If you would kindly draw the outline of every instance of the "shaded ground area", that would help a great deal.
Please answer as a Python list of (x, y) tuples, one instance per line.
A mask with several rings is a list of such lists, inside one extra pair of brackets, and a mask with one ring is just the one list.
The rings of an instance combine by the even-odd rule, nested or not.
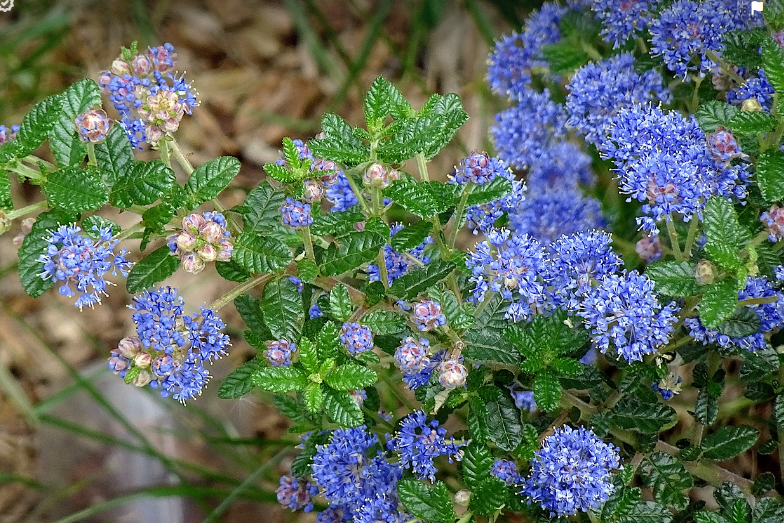
[[(459, 93), (471, 118), (454, 146), (437, 160), (431, 170), (445, 176), (467, 151), (488, 148), (487, 129), (500, 102), (489, 94), (483, 79), (490, 38), (511, 28), (503, 8), (476, 1), (286, 1), (208, 0), (201, 2), (130, 2), (111, 0), (49, 5), (45, 2), (28, 2), (0, 16), (0, 123), (17, 124), (32, 103), (84, 76), (96, 78), (123, 46), (138, 38), (143, 45), (173, 42), (179, 55), (178, 67), (198, 89), (202, 104), (184, 124), (178, 136), (196, 165), (222, 154), (238, 156), (244, 164), (236, 186), (222, 197), (225, 207), (236, 205), (263, 176), (261, 165), (276, 160), (282, 136), (308, 138), (318, 132), (320, 115), (333, 110), (354, 124), (362, 120), (361, 93), (379, 73), (393, 80), (416, 107), (433, 91)], [(75, 521), (198, 521), (229, 496), (214, 514), (221, 521), (276, 520), (296, 517), (262, 501), (272, 501), (277, 478), (287, 465), (271, 458), (290, 441), (285, 422), (259, 396), (229, 403), (214, 397), (219, 380), (252, 353), (235, 327), (233, 353), (214, 368), (210, 393), (185, 407), (126, 386), (104, 368), (108, 350), (133, 329), (122, 282), (98, 308), (81, 313), (53, 290), (37, 301), (24, 295), (15, 272), (17, 225), (0, 239), (0, 522), (49, 521), (86, 508)], [(169, 282), (180, 287), (188, 305), (195, 308), (220, 296), (227, 286), (207, 271), (196, 279), (179, 273)], [(108, 519), (103, 502), (152, 484), (158, 502), (127, 505)], [(42, 198), (35, 188), (15, 186), (14, 202), (18, 208)], [(178, 503), (177, 479), (192, 486), (188, 503)], [(222, 314), (229, 325), (242, 324), (230, 306)], [(122, 226), (134, 217), (113, 215)]]

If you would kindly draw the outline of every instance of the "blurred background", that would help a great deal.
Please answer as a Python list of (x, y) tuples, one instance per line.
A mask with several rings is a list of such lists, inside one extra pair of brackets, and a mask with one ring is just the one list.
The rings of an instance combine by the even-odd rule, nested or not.
[[(283, 136), (307, 139), (319, 132), (320, 116), (335, 111), (354, 125), (362, 122), (362, 94), (378, 74), (388, 77), (417, 108), (434, 92), (460, 94), (470, 118), (453, 145), (436, 159), (430, 171), (444, 177), (470, 150), (491, 150), (487, 130), (504, 102), (491, 94), (484, 80), (487, 57), (494, 39), (519, 27), (525, 13), (538, 6), (538, 1), (502, 0), (231, 0), (173, 1), (113, 0), (54, 2), (18, 0), (10, 12), (0, 12), (0, 124), (15, 125), (35, 102), (83, 77), (95, 78), (134, 39), (141, 47), (172, 42), (178, 54), (178, 66), (200, 93), (201, 106), (182, 125), (177, 137), (196, 165), (223, 154), (238, 156), (244, 165), (234, 187), (221, 197), (226, 208), (241, 202), (246, 192), (263, 178), (262, 164), (276, 161)], [(252, 395), (236, 402), (216, 399), (218, 385), (227, 373), (254, 354), (242, 340), (240, 319), (231, 306), (221, 311), (234, 344), (231, 354), (212, 368), (214, 379), (205, 395), (183, 407), (173, 400), (163, 400), (152, 391), (129, 387), (106, 369), (107, 352), (133, 329), (123, 282), (97, 309), (80, 312), (53, 290), (37, 301), (24, 295), (16, 274), (17, 225), (0, 238), (0, 523), (54, 521), (188, 522), (197, 521), (313, 521), (315, 516), (289, 512), (276, 505), (274, 492), (293, 455), (286, 423), (263, 396)], [(199, 278), (184, 277), (181, 270), (168, 283), (179, 286), (188, 306), (195, 309), (221, 295), (227, 288), (208, 268)], [(14, 201), (17, 208), (41, 199), (38, 188), (14, 185)], [(107, 214), (124, 225), (131, 217)]]

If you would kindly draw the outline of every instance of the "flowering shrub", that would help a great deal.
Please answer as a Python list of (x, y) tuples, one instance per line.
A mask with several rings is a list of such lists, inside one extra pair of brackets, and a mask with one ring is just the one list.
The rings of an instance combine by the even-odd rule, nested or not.
[[(457, 95), (433, 95), (422, 108), (413, 108), (390, 82), (378, 77), (364, 98), (365, 125), (355, 126), (333, 113), (323, 117), (321, 135), (307, 142), (285, 138), (280, 160), (264, 167), (269, 178), (251, 189), (240, 206), (225, 210), (217, 198), (241, 169), (238, 160), (224, 156), (193, 168), (173, 134), (198, 104), (195, 89), (178, 74), (173, 46), (125, 49), (98, 81), (84, 80), (36, 105), (18, 126), (0, 126), (0, 166), (42, 190), (45, 201), (15, 209), (7, 175), (0, 179), (1, 226), (9, 231), (20, 218), (19, 277), (26, 292), (36, 298), (61, 281), (60, 293), (80, 306), (100, 306), (108, 272), (126, 279), (135, 332), (110, 350), (109, 368), (132, 386), (149, 387), (183, 402), (196, 400), (211, 378), (206, 365), (226, 354), (231, 344), (219, 311), (232, 302), (246, 324), (244, 338), (258, 353), (217, 385), (222, 399), (264, 393), (292, 423), (290, 430), (299, 442), (291, 470), (283, 470), (276, 498), (290, 510), (317, 511), (319, 522), (464, 522), (514, 513), (517, 521), (768, 523), (784, 521), (781, 472), (764, 457), (784, 448), (783, 283), (784, 211), (784, 3), (772, 2), (752, 17), (721, 0), (663, 2), (600, 0), (546, 5), (532, 14), (522, 31), (500, 39), (489, 59), (488, 83), (511, 106), (498, 114), (491, 132), (496, 150), (454, 158), (455, 171), (435, 177), (427, 168), (468, 118)], [(157, 286), (180, 268), (196, 276), (213, 263), (218, 276), (237, 284), (224, 296), (195, 312), (172, 287)], [(138, 223), (124, 229), (98, 213), (107, 206), (139, 215)], [(155, 150), (160, 159), (137, 161), (134, 148)], [(140, 239), (140, 253), (117, 246), (128, 239)], [(46, 142), (54, 164), (34, 154)], [(472, 242), (466, 251), (458, 243), (462, 230)], [(111, 100), (114, 120), (100, 106)]]

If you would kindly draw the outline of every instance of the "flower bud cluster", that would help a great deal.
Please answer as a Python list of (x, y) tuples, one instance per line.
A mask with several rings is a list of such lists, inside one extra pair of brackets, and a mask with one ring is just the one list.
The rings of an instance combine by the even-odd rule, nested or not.
[(414, 320), (417, 326), (420, 331), (429, 331), (446, 323), (446, 317), (442, 312), (440, 303), (430, 300), (424, 300), (413, 305)]
[(267, 359), (272, 367), (287, 367), (291, 365), (291, 359), (292, 355), (296, 350), (296, 346), (294, 343), (284, 339), (276, 340), (264, 342), (267, 347), (263, 354)]
[(463, 159), (459, 165), (455, 169), (453, 176), (456, 183), (463, 184), (471, 182), (481, 185), (491, 182), (496, 176), (501, 175), (507, 170), (499, 160), (495, 157), (491, 157), (485, 152), (480, 153), (476, 152), (472, 152), (469, 156)]
[(104, 141), (110, 129), (110, 120), (106, 112), (101, 109), (90, 109), (76, 116), (75, 120), (75, 124), (80, 140), (86, 143), (98, 143)]
[(14, 125), (10, 127), (6, 127), (5, 125), (0, 125), (0, 145), (4, 144), (4, 143), (15, 139), (20, 127), (19, 125)]
[(373, 339), (373, 335), (369, 327), (354, 322), (352, 323), (343, 323), (341, 330), (340, 339), (341, 342), (352, 356), (359, 354), (366, 351), (372, 350), (374, 345)]
[(180, 258), (183, 269), (188, 273), (197, 274), (203, 270), (208, 262), (219, 261), (226, 262), (232, 257), (233, 247), (225, 218), (220, 212), (206, 212), (202, 214), (192, 214), (182, 219), (182, 230), (170, 236), (168, 246), (172, 254)]
[(400, 177), (399, 173), (396, 169), (390, 168), (388, 169), (378, 163), (374, 163), (363, 173), (363, 181), (365, 185), (370, 187), (385, 188), (393, 181), (398, 180)]
[(311, 214), (311, 205), (294, 199), (291, 197), (287, 197), (286, 201), (281, 210), (283, 222), (287, 225), (294, 228), (309, 226), (313, 221)]
[(771, 242), (776, 242), (784, 238), (784, 209), (774, 204), (770, 209), (770, 210), (761, 214), (760, 219), (763, 225), (767, 228), (769, 235), (768, 237)]

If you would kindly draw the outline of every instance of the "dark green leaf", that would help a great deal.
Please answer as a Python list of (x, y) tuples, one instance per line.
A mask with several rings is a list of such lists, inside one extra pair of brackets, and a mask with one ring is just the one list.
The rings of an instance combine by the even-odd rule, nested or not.
[(253, 297), (248, 294), (244, 294), (234, 299), (234, 304), (237, 310), (245, 324), (250, 330), (256, 333), (266, 341), (272, 338), (272, 335), (264, 322), (263, 315), (261, 309), (261, 303), (259, 299)]
[(770, 132), (776, 125), (776, 118), (767, 113), (761, 112), (740, 111), (731, 119), (728, 125), (729, 129), (734, 133), (739, 134), (755, 134), (761, 132)]
[(677, 458), (661, 452), (655, 452), (642, 460), (641, 467), (641, 476), (646, 486), (652, 487), (656, 501), (680, 510), (686, 509), (690, 500), (683, 490), (691, 488), (693, 484), (693, 479), (681, 462)]
[(431, 128), (431, 132), (422, 151), (426, 159), (431, 159), (451, 140), (459, 128), (468, 120), (468, 116), (464, 109), (460, 99), (455, 93), (449, 93), (445, 95), (432, 95), (420, 112), (422, 115), (426, 114), (431, 118), (437, 118), (437, 123)]
[(700, 511), (696, 513), (694, 518), (697, 523), (729, 523), (723, 516), (717, 513), (713, 512), (704, 511)]
[(457, 184), (447, 184), (439, 181), (421, 182), (414, 182), (406, 180), (397, 180), (384, 190), (384, 195), (388, 197), (411, 213), (423, 218), (428, 218), (445, 211), (454, 205), (461, 186)]
[(369, 386), (375, 384), (378, 379), (376, 372), (366, 367), (352, 363), (348, 363), (337, 368), (326, 375), (325, 382), (334, 389), (347, 391), (352, 390), (358, 390)]
[(641, 501), (641, 490), (638, 488), (632, 488), (624, 486), (615, 490), (604, 504), (602, 508), (601, 516), (601, 521), (610, 521), (615, 519), (618, 515), (625, 514)]
[(331, 290), (329, 297), (329, 314), (335, 319), (342, 322), (347, 321), (351, 316), (353, 312), (353, 307), (348, 289), (344, 284), (338, 284)]
[(324, 407), (327, 414), (332, 421), (342, 427), (355, 427), (361, 425), (364, 421), (361, 409), (357, 402), (353, 399), (347, 391), (339, 391), (327, 388), (323, 390), (325, 398)]
[(514, 365), (520, 363), (520, 354), (508, 340), (492, 331), (471, 328), (463, 334), (463, 341), (467, 344), (462, 354), (469, 360), (498, 362), (501, 363)]
[(234, 250), (231, 259), (248, 272), (261, 274), (278, 272), (286, 268), (293, 261), (292, 251), (281, 241), (271, 237), (259, 237), (252, 233), (244, 232), (234, 241)]
[(215, 262), (215, 267), (218, 274), (224, 279), (235, 282), (244, 282), (250, 278), (251, 274), (234, 261), (232, 260), (226, 262)]
[(748, 70), (757, 70), (761, 65), (761, 57), (759, 53), (759, 49), (762, 43), (766, 38), (766, 32), (760, 29), (752, 30), (735, 30), (724, 33), (722, 39), (724, 47), (722, 53), (722, 57), (735, 65), (746, 68)]
[(334, 114), (325, 114), (322, 120), (322, 130), (325, 137), (309, 141), (308, 146), (314, 156), (349, 165), (357, 165), (368, 160), (370, 156), (370, 150), (369, 145), (365, 143), (354, 134), (351, 127), (345, 120)]
[(775, 150), (761, 153), (755, 171), (758, 185), (763, 198), (768, 202), (772, 202), (780, 200), (784, 197), (784, 152)]
[(277, 191), (267, 182), (262, 182), (247, 195), (242, 206), (238, 207), (237, 212), (243, 216), (244, 232), (260, 235), (267, 235), (271, 233), (285, 230), (281, 221), (281, 209), (285, 202), (286, 196), (282, 191)]
[(54, 281), (50, 279), (44, 279), (40, 276), (43, 271), (43, 262), (39, 261), (40, 256), (46, 253), (49, 239), (54, 231), (61, 225), (67, 225), (74, 221), (71, 215), (56, 209), (39, 214), (31, 230), (25, 237), (18, 253), (19, 259), (18, 268), (20, 281), (25, 292), (30, 296), (35, 298), (40, 296), (54, 285)]
[(304, 317), (304, 313), (302, 299), (295, 285), (289, 279), (284, 277), (267, 283), (264, 288), (262, 300), (262, 308), (265, 322), (274, 337), (296, 342), (299, 338)]
[(324, 403), (324, 394), (321, 385), (317, 383), (311, 383), (303, 390), (303, 402), (307, 410), (312, 413), (317, 413), (321, 411)]
[(493, 476), (487, 475), (482, 482), (473, 489), (469, 504), (469, 509), (475, 514), (489, 516), (494, 514), (503, 507), (506, 502), (509, 493), (506, 483), (498, 478)]
[(253, 372), (252, 377), (253, 384), (263, 389), (271, 392), (282, 393), (300, 390), (304, 389), (308, 384), (307, 376), (302, 371), (295, 367), (264, 367)]
[(562, 388), (554, 369), (546, 368), (539, 372), (534, 376), (533, 389), (534, 397), (537, 407), (547, 412), (555, 412), (559, 407), (562, 394)]
[(387, 243), (387, 238), (377, 233), (371, 232), (354, 232), (336, 240), (323, 255), (321, 267), (321, 273), (326, 276), (334, 276), (342, 274), (357, 268), (364, 263), (370, 262), (376, 258), (381, 248)]
[(50, 173), (45, 184), (42, 188), (43, 192), (51, 206), (75, 213), (100, 209), (108, 200), (108, 191), (103, 182), (103, 175), (94, 167), (81, 168), (77, 167), (66, 167), (57, 171)]
[(736, 308), (732, 315), (718, 325), (717, 330), (721, 333), (736, 338), (741, 338), (752, 335), (759, 331), (761, 323), (760, 317), (755, 310), (747, 306), (742, 306)]
[(432, 228), (432, 221), (423, 220), (412, 225), (407, 226), (397, 232), (391, 239), (390, 244), (394, 250), (401, 253), (409, 251), (415, 248), (425, 241), (429, 234)]
[(724, 461), (744, 452), (753, 446), (756, 442), (759, 436), (759, 431), (753, 427), (745, 426), (735, 426), (733, 427), (724, 427), (716, 432), (703, 438), (701, 446), (705, 458), (718, 461)]
[(731, 119), (739, 112), (736, 107), (724, 102), (712, 100), (702, 103), (699, 107), (695, 115), (701, 128), (707, 133), (711, 133), (715, 131), (717, 127), (721, 126), (726, 127)]
[(784, 520), (784, 505), (779, 501), (770, 497), (766, 497), (759, 500), (754, 509), (753, 514), (753, 523), (779, 523)]
[(365, 216), (356, 209), (352, 209), (344, 211), (328, 212), (315, 217), (310, 227), (312, 234), (319, 236), (341, 236), (356, 231), (355, 224), (365, 220)]
[(489, 436), (489, 428), (487, 423), (488, 411), (486, 406), (482, 399), (477, 396), (471, 396), (469, 399), (469, 410), (467, 422), (472, 439), (478, 442), (483, 442), (487, 440)]
[(231, 399), (238, 398), (250, 392), (255, 386), (251, 377), (265, 365), (264, 361), (255, 357), (231, 372), (221, 384), (218, 392), (218, 396), (223, 399)]
[(784, 431), (784, 395), (779, 395), (776, 399), (774, 407), (774, 420), (779, 431)]
[(731, 317), (737, 306), (738, 302), (736, 285), (734, 280), (729, 278), (713, 284), (708, 287), (699, 306), (700, 320), (706, 328), (716, 328), (726, 320)]
[(762, 59), (763, 67), (767, 81), (774, 89), (776, 94), (780, 95), (784, 94), (784, 51), (778, 43), (778, 42), (771, 38), (768, 38), (763, 41), (762, 50)]
[(92, 228), (97, 226), (98, 230), (109, 228), (112, 235), (116, 235), (121, 231), (121, 227), (114, 221), (97, 215), (92, 215), (84, 218), (82, 222), (82, 229), (86, 235), (94, 239), (98, 238), (98, 232)]
[(675, 411), (669, 406), (659, 403), (645, 403), (633, 396), (624, 396), (613, 409), (612, 422), (615, 426), (623, 429), (636, 430), (645, 433), (654, 433), (658, 432), (666, 425), (670, 424), (675, 418)]
[(561, 73), (574, 71), (589, 62), (589, 57), (582, 49), (575, 47), (570, 43), (554, 43), (546, 44), (541, 47), (541, 52), (548, 64), (550, 69), (553, 73)]
[(482, 205), (500, 200), (508, 195), (512, 192), (512, 182), (502, 176), (497, 176), (492, 182), (479, 185), (474, 187), (467, 200), (467, 206)]
[(95, 144), (95, 152), (97, 164), (101, 171), (106, 177), (106, 182), (110, 187), (121, 177), (126, 170), (130, 169), (134, 159), (132, 146), (125, 131), (118, 125), (114, 125), (109, 132), (105, 141)]
[(632, 506), (616, 519), (617, 523), (670, 523), (673, 517), (672, 513), (664, 506), (658, 503), (649, 501), (641, 501)]
[(441, 260), (434, 260), (425, 266), (404, 275), (394, 281), (390, 288), (390, 292), (394, 295), (405, 300), (411, 300), (421, 293), (434, 286), (449, 275), (454, 270), (455, 264)]
[(510, 398), (505, 394), (499, 391), (491, 401), (486, 402), (486, 406), (488, 414), (487, 421), (489, 438), (496, 446), (505, 451), (510, 452), (518, 446), (522, 440), (522, 427), (519, 412)]
[(239, 173), (241, 166), (240, 162), (236, 158), (228, 156), (222, 156), (203, 164), (194, 170), (185, 186), (185, 190), (188, 195), (188, 205), (191, 210), (204, 202), (212, 199), (218, 196), (222, 190), (226, 188), (233, 179)]
[(404, 478), (398, 484), (397, 490), (400, 500), (410, 513), (426, 521), (447, 523), (455, 521), (456, 517), (449, 492), (445, 484), (439, 481), (430, 486), (414, 478)]
[(60, 95), (62, 103), (62, 109), (49, 134), (49, 143), (58, 165), (62, 167), (74, 165), (81, 163), (86, 155), (86, 146), (78, 139), (75, 124), (76, 116), (96, 105), (101, 105), (100, 91), (98, 86), (92, 79), (84, 79), (75, 83)]
[(177, 257), (173, 256), (169, 248), (165, 245), (153, 251), (136, 263), (129, 272), (126, 285), (129, 293), (134, 294), (154, 286), (156, 284), (174, 274), (180, 265), (180, 261)]
[(473, 442), (465, 448), (462, 463), (463, 478), (467, 486), (471, 487), (475, 487), (489, 476), (494, 460), (489, 450), (486, 446)]
[[(62, 94), (48, 97), (38, 103), (26, 114), (21, 123), (20, 128), (14, 141), (19, 149), (18, 156), (23, 156), (30, 153), (46, 140), (47, 136), (51, 131), (61, 114), (63, 101)], [(73, 120), (70, 125), (74, 134), (76, 133)]]
[(149, 205), (162, 198), (170, 191), (175, 182), (175, 173), (159, 160), (153, 160), (149, 162), (135, 161), (132, 168), (126, 169), (123, 174), (115, 181), (110, 197), (110, 203), (114, 206), (124, 209), (135, 205)]
[(664, 295), (675, 297), (686, 297), (695, 295), (697, 292), (697, 283), (695, 277), (695, 272), (696, 266), (688, 262), (667, 261), (657, 262), (648, 266), (644, 274), (654, 281), (656, 291)]
[(397, 334), (406, 331), (407, 321), (405, 316), (392, 311), (376, 310), (367, 314), (361, 318), (361, 323), (369, 327), (374, 334), (379, 335), (384, 335)]
[(700, 423), (707, 426), (713, 424), (717, 417), (719, 408), (717, 399), (710, 394), (706, 388), (699, 391), (695, 405), (695, 419)]
[(756, 381), (745, 384), (744, 397), (759, 402), (767, 401), (775, 397), (775, 390), (770, 384), (763, 382)]

